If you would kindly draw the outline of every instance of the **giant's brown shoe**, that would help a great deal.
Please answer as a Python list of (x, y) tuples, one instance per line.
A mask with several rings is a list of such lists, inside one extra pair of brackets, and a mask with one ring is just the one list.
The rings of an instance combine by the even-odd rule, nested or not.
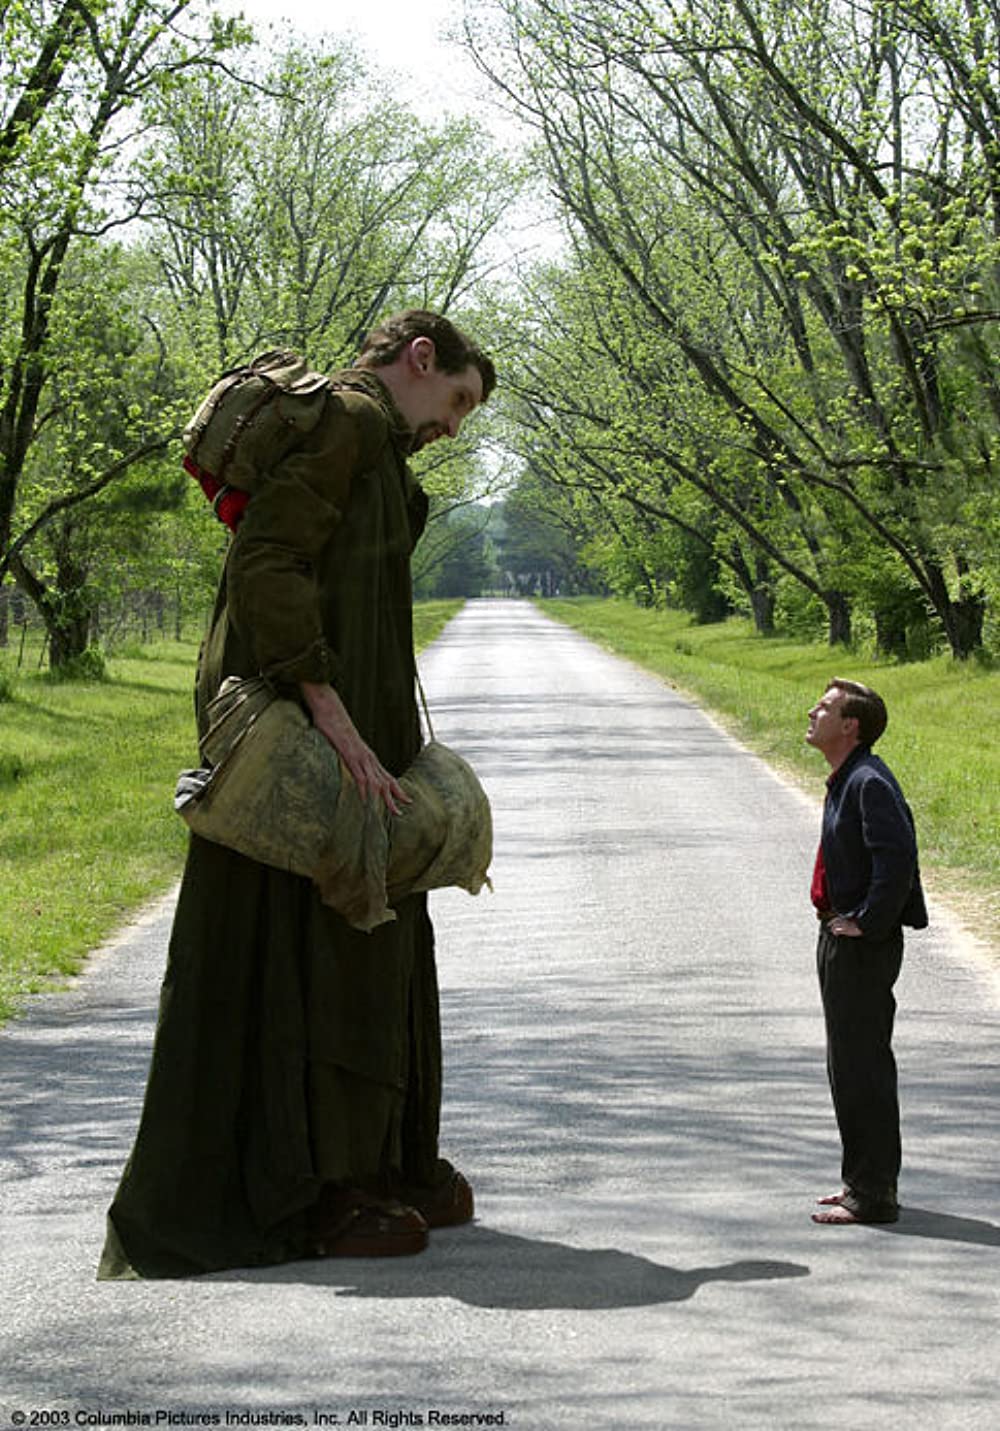
[(424, 1186), (412, 1184), (400, 1185), (394, 1188), (395, 1195), (406, 1204), (417, 1210), (431, 1229), (460, 1225), (471, 1221), (475, 1214), (473, 1189), (462, 1173), (452, 1168), (449, 1176), (440, 1183), (433, 1186)]
[(356, 1188), (342, 1188), (328, 1185), (323, 1188), (319, 1201), (309, 1216), (308, 1254), (317, 1257), (380, 1257), (417, 1254), (428, 1245), (428, 1223), (415, 1208), (392, 1198), (383, 1198)]

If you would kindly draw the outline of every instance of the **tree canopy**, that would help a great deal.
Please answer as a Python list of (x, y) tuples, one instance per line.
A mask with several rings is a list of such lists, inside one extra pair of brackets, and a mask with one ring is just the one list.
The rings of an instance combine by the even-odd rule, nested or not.
[[(536, 283), (535, 307), (544, 295), (543, 342), (530, 344), (520, 378), (526, 451), (544, 449), (549, 481), (608, 500), (641, 546), (648, 517), (712, 542), (713, 554), (763, 614), (791, 581), (824, 609), (831, 639), (846, 639), (855, 609), (870, 611), (887, 650), (905, 646), (907, 626), (930, 620), (959, 657), (981, 645), (987, 608), (996, 598), (1000, 173), (996, 7), (978, 0), (958, 6), (943, 0), (724, 0), (711, 3), (633, 0), (577, 6), (566, 0), (499, 0), (468, 28), (468, 42), (482, 68), (531, 130), (570, 239), (568, 262)], [(695, 493), (701, 520), (689, 523)]]
[[(53, 664), (73, 658), (93, 637), (102, 597), (121, 597), (123, 568), (145, 589), (160, 557), (160, 584), (205, 594), (207, 508), (190, 483), (179, 480), (177, 436), (196, 402), (221, 371), (268, 347), (292, 346), (325, 370), (348, 364), (368, 329), (389, 310), (415, 305), (463, 315), (488, 306), (489, 240), (517, 184), (517, 175), (469, 120), (423, 123), (407, 110), (347, 42), (295, 40), (267, 54), (253, 47), (246, 26), (199, 10), (190, 0), (73, 0), (64, 6), (33, 0), (0, 11), (0, 176), (6, 200), (0, 215), (0, 577), (11, 571), (44, 620)], [(473, 440), (427, 463), (429, 484), (443, 499), (463, 500), (478, 471)]]
[[(1000, 15), (994, 0), (491, 0), (468, 11), (463, 43), (528, 137), (528, 156), (515, 165), (471, 119), (419, 120), (348, 42), (295, 38), (265, 53), (245, 25), (184, 0), (26, 0), (0, 11), (0, 576), (11, 572), (44, 618), (54, 662), (92, 640), (102, 597), (161, 586), (202, 596), (220, 544), (198, 495), (177, 479), (175, 439), (185, 417), (217, 372), (269, 346), (292, 346), (328, 370), (348, 362), (365, 331), (386, 311), (415, 304), (451, 312), (500, 354), (500, 392), (461, 443), (437, 445), (420, 460), (435, 502), (420, 581), (474, 584), (508, 557), (525, 574), (531, 548), (551, 554), (544, 580), (570, 590), (585, 584), (689, 608), (701, 621), (744, 609), (760, 629), (824, 630), (832, 642), (869, 632), (883, 653), (914, 656), (940, 644), (960, 658), (997, 641), (1000, 405)], [(527, 177), (534, 177), (534, 213), (553, 213), (564, 238), (545, 261), (498, 266), (498, 239)], [(508, 498), (489, 531), (476, 499), (503, 486)]]

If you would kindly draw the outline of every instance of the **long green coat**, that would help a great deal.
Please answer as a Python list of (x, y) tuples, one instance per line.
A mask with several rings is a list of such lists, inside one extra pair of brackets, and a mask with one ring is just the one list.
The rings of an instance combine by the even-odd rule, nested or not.
[[(367, 934), (353, 930), (318, 899), (310, 882), (193, 837), (174, 923), (141, 1125), (110, 1213), (100, 1277), (170, 1277), (302, 1256), (305, 1218), (327, 1180), (383, 1188), (396, 1178), (430, 1186), (446, 1174), (436, 1155), (441, 1071), (433, 933), (422, 894), (400, 902), (396, 921)], [(333, 682), (362, 736), (394, 775), (409, 766), (421, 742), (415, 699), (409, 558), (426, 516), (426, 497), (405, 466), (408, 431), (389, 394), (372, 372), (344, 374), (350, 387), (329, 396), (318, 427), (292, 451), (277, 451), (233, 541), (198, 677), (198, 719), (225, 676), (263, 673), (293, 693), (301, 680)]]

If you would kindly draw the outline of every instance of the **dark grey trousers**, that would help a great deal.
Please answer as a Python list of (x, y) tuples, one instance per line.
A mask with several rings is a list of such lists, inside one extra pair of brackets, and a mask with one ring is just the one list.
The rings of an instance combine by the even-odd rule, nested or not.
[(842, 1180), (860, 1204), (895, 1204), (901, 1154), (896, 1062), (891, 1047), (896, 1003), (892, 990), (901, 969), (904, 939), (900, 928), (883, 940), (832, 936), (824, 926), (820, 931), (817, 950), (817, 966), (826, 1026), (828, 1076), (843, 1149)]

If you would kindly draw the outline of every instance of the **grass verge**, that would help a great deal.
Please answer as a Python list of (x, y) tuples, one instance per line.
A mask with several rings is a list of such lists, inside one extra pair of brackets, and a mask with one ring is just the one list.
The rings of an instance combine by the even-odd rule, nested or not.
[[(198, 642), (159, 642), (108, 660), (108, 681), (55, 683), (35, 672), (5, 680), (0, 698), (0, 1023), (15, 1011), (19, 998), (79, 969), (88, 951), (107, 937), (147, 900), (167, 889), (179, 874), (186, 845), (186, 826), (173, 812), (171, 798), (178, 770), (197, 761), (191, 693)], [(463, 604), (460, 600), (420, 603), (415, 609), (415, 641), (418, 648), (429, 643)]]
[(684, 613), (643, 610), (625, 601), (578, 598), (538, 602), (542, 610), (691, 695), (744, 743), (820, 799), (826, 768), (820, 755), (804, 744), (806, 713), (833, 675), (856, 679), (875, 687), (887, 702), (891, 723), (877, 748), (899, 777), (917, 820), (923, 866), (931, 891), (951, 903), (972, 932), (1000, 951), (1000, 745), (996, 712), (1000, 709), (1000, 671), (943, 657), (905, 665), (881, 662), (851, 652), (780, 638), (762, 640), (745, 620), (698, 627)]

